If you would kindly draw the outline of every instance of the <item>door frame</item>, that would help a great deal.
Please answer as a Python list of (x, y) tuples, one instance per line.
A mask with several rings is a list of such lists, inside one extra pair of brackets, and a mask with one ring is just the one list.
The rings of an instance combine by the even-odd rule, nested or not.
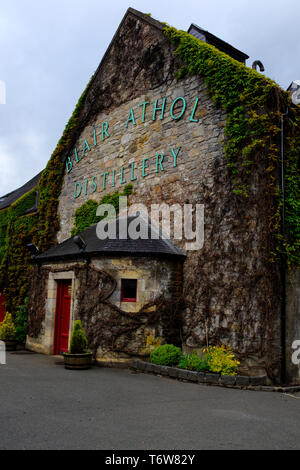
[(57, 281), (62, 280), (71, 280), (72, 282), (71, 307), (70, 318), (69, 341), (70, 340), (75, 318), (75, 313), (77, 310), (76, 292), (78, 292), (79, 286), (79, 281), (75, 274), (74, 269), (77, 264), (71, 262), (69, 266), (63, 265), (64, 271), (59, 265), (46, 265), (41, 267), (42, 270), (47, 268), (48, 274), (48, 278), (44, 300), (45, 316), (40, 334), (37, 339), (27, 334), (26, 343), (27, 347), (30, 349), (43, 354), (52, 355), (54, 354), (54, 342), (55, 320), (56, 309), (57, 289)]
[(56, 309), (57, 299), (57, 291), (58, 281), (68, 280), (72, 280), (71, 295), (70, 317), (69, 330), (69, 347), (70, 345), (70, 340), (74, 322), (74, 314), (76, 302), (76, 291), (78, 280), (76, 279), (74, 271), (70, 271), (56, 272), (49, 272), (48, 286), (47, 311), (45, 326), (45, 332), (46, 336), (47, 348), (49, 350), (48, 354), (54, 354), (55, 328)]
[(57, 288), (56, 309), (55, 313), (54, 326), (54, 341), (53, 346), (54, 354), (60, 354), (61, 349), (62, 331), (62, 316), (64, 311), (65, 287), (67, 283), (68, 287), (69, 285), (71, 290), (70, 295), (70, 310), (68, 314), (68, 321), (69, 325), (68, 330), (68, 340), (67, 351), (69, 346), (70, 340), (70, 334), (71, 312), (72, 290), (72, 280), (68, 279), (56, 280)]

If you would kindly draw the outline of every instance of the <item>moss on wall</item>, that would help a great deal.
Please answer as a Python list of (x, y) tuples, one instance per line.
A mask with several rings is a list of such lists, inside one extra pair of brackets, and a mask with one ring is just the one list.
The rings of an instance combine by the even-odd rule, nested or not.
[(84, 230), (94, 224), (100, 221), (102, 217), (97, 216), (96, 213), (98, 206), (102, 204), (108, 204), (112, 205), (115, 209), (117, 214), (119, 211), (119, 196), (129, 196), (132, 192), (133, 184), (127, 184), (122, 192), (117, 191), (112, 194), (108, 194), (102, 197), (98, 203), (94, 200), (90, 199), (84, 203), (76, 210), (74, 218), (74, 223), (75, 225), (71, 231), (71, 236), (73, 236)]

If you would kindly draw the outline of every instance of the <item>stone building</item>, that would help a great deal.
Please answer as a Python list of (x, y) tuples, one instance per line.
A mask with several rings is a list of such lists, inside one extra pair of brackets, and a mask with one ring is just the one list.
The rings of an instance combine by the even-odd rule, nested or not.
[[(179, 343), (179, 325), (173, 312), (173, 319), (166, 318), (170, 311), (172, 300), (178, 296), (178, 287), (182, 282), (182, 265), (186, 256), (169, 240), (164, 240), (161, 234), (154, 240), (150, 238), (151, 222), (142, 218), (142, 223), (149, 234), (149, 239), (123, 240), (119, 238), (119, 219), (117, 219), (117, 239), (98, 240), (95, 224), (80, 233), (80, 240), (84, 240), (82, 247), (75, 243), (77, 238), (72, 237), (34, 258), (38, 277), (43, 273), (46, 290), (46, 311), (42, 334), (34, 338), (27, 336), (27, 348), (47, 354), (59, 354), (68, 350), (70, 327), (78, 316), (85, 322), (85, 326), (96, 356), (100, 362), (125, 361), (132, 356), (149, 355), (149, 347), (159, 338), (159, 343), (168, 340)], [(126, 218), (127, 225), (134, 221), (134, 217)], [(32, 301), (36, 294), (33, 289), (31, 293)], [(99, 343), (97, 336), (100, 327)], [(94, 321), (98, 328), (94, 330)], [(164, 301), (164, 309), (160, 304)], [(83, 313), (87, 312), (87, 319)]]
[[(178, 32), (149, 17), (130, 8), (125, 15), (99, 66), (87, 87), (37, 187), (41, 198), (36, 207), (36, 226), (32, 226), (26, 241), (35, 243), (41, 251), (33, 257), (30, 270), (28, 334), (27, 347), (50, 355), (68, 348), (69, 335), (74, 319), (81, 318), (88, 335), (90, 345), (99, 361), (127, 360), (133, 356), (147, 356), (152, 346), (166, 341), (181, 345), (185, 351), (192, 351), (208, 344), (225, 344), (233, 348), (241, 361), (241, 372), (251, 375), (267, 374), (271, 382), (300, 382), (299, 367), (291, 363), (292, 346), (300, 329), (296, 290), (297, 269), (289, 268), (280, 256), (275, 257), (277, 238), (270, 228), (275, 218), (280, 221), (276, 204), (276, 188), (280, 190), (280, 121), (287, 98), (272, 82), (245, 66), (247, 55), (193, 24), (188, 33)], [(126, 240), (100, 241), (96, 235), (96, 224), (81, 230), (76, 219), (96, 203), (111, 201), (113, 195), (127, 195), (130, 205), (142, 204), (150, 211), (151, 205), (164, 203), (180, 211), (184, 204), (204, 208), (204, 242), (195, 249), (188, 249), (187, 240), (177, 237), (167, 240), (160, 234), (157, 240)], [(263, 111), (271, 123), (265, 132), (259, 126)], [(247, 109), (245, 104), (256, 88), (260, 91)], [(191, 63), (186, 62), (186, 50), (190, 53)], [(223, 80), (229, 69), (229, 77), (227, 86)], [(202, 66), (203, 74), (195, 73)], [(290, 103), (291, 112), (297, 112)]]

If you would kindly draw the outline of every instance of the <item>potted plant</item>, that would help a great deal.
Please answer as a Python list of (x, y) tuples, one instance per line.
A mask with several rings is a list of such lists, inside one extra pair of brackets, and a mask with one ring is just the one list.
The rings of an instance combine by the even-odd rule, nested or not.
[(66, 369), (90, 369), (92, 362), (92, 352), (87, 351), (88, 345), (88, 341), (80, 320), (75, 321), (71, 337), (70, 347), (69, 351), (63, 354), (64, 360), (64, 364)]
[(17, 346), (18, 342), (16, 338), (16, 329), (13, 321), (12, 316), (10, 313), (6, 313), (4, 320), (0, 325), (0, 339), (5, 342), (6, 351), (15, 351)]

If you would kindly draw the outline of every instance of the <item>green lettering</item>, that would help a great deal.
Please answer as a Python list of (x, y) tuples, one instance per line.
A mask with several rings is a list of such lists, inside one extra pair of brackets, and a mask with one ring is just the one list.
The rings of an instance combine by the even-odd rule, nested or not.
[(157, 106), (158, 102), (158, 100), (155, 101), (154, 109), (153, 114), (153, 121), (157, 120), (156, 119), (156, 113), (157, 111), (161, 111), (161, 115), (160, 119), (163, 120), (164, 118), (164, 113), (166, 101), (166, 97), (165, 99), (164, 97), (162, 106), (160, 107)]
[(137, 180), (137, 177), (134, 177), (134, 168), (135, 170), (134, 166), (135, 164), (133, 163), (135, 162), (131, 163), (131, 181), (133, 181)]
[(86, 151), (90, 151), (90, 147), (87, 141), (87, 139), (84, 139), (83, 151), (82, 158), (85, 156)]
[[(145, 169), (149, 167), (149, 160), (150, 159), (146, 158), (144, 159), (143, 160), (142, 173), (142, 177), (146, 177), (148, 175), (145, 173)], [(147, 165), (146, 163), (147, 161)]]
[(93, 183), (94, 188), (92, 192), (92, 193), (96, 192), (97, 188), (97, 176), (94, 176), (92, 180), (92, 185)]
[[(81, 194), (82, 188), (80, 183), (78, 181), (76, 184), (75, 182), (75, 186), (74, 197), (75, 199), (79, 197)], [(79, 189), (79, 193), (78, 191)]]
[(121, 179), (120, 183), (123, 184), (127, 183), (126, 182), (126, 180), (124, 178), (124, 167), (121, 167)]
[(105, 189), (106, 185), (106, 176), (109, 175), (109, 172), (105, 172), (100, 176), (103, 176), (103, 190)]
[(143, 111), (142, 120), (143, 124), (145, 121), (145, 117), (146, 107), (149, 103), (150, 105), (150, 102), (145, 102), (141, 104), (138, 106), (143, 106)]
[(94, 127), (93, 135), (94, 143), (95, 148), (97, 145), (97, 138), (96, 131), (96, 127)]
[(200, 121), (198, 119), (194, 119), (194, 117), (197, 107), (199, 100), (199, 98), (197, 98), (195, 102), (195, 104), (191, 115), (190, 122), (196, 122)]
[(181, 148), (182, 147), (178, 147), (176, 154), (174, 150), (172, 147), (171, 151), (173, 155), (174, 161), (174, 165), (172, 166), (176, 167), (177, 165), (177, 157), (179, 152)]
[(69, 174), (72, 169), (73, 165), (70, 157), (68, 157), (66, 163), (67, 174), (68, 172)]
[[(181, 118), (185, 112), (186, 108), (186, 102), (184, 98), (180, 97), (178, 97), (173, 101), (170, 112), (172, 119), (177, 120)], [(183, 107), (181, 112), (178, 116), (174, 116), (173, 111), (176, 104), (179, 100), (181, 100), (183, 104)]]
[(78, 154), (78, 153), (76, 146), (74, 150), (76, 162), (77, 162), (78, 164), (81, 159), (79, 159)]
[(164, 155), (162, 153), (158, 153), (156, 156), (156, 173), (160, 172), (159, 171), (159, 166), (162, 172), (163, 170), (164, 172), (164, 168), (162, 164), (162, 163), (164, 159)]
[(135, 117), (134, 116), (133, 110), (131, 107), (128, 119), (126, 124), (126, 128), (128, 128), (129, 121), (130, 122), (132, 122), (134, 126), (135, 125), (136, 125)]
[(109, 125), (109, 123), (108, 122), (104, 122), (103, 124), (102, 122), (102, 141), (106, 140), (105, 139), (105, 136), (108, 137), (111, 135), (107, 132)]

